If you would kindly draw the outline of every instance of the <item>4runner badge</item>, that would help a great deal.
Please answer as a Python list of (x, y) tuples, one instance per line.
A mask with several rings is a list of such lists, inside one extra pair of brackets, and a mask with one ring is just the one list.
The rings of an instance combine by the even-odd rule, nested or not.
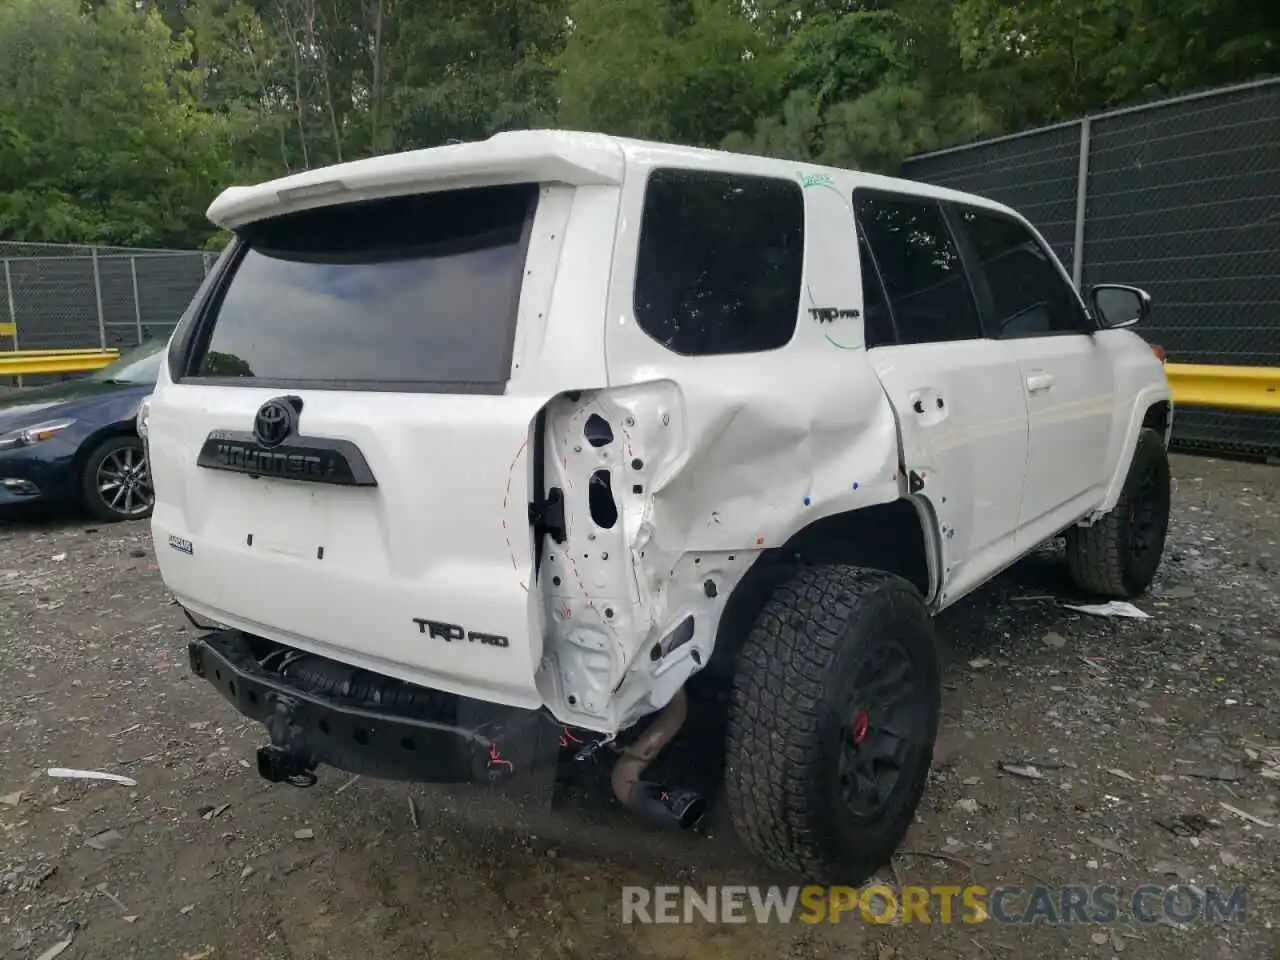
[(506, 648), (510, 646), (508, 638), (502, 636), (465, 630), (458, 625), (417, 618), (413, 618), (413, 622), (418, 625), (420, 633), (428, 634), (432, 637), (450, 642), (465, 640), (499, 648)]

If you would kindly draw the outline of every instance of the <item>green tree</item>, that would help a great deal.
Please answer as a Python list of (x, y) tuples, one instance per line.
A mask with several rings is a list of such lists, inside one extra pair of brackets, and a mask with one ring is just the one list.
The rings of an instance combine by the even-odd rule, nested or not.
[(560, 117), (565, 126), (696, 144), (716, 144), (731, 131), (750, 123), (763, 111), (781, 100), (778, 93), (782, 78), (775, 48), (757, 23), (743, 15), (742, 6), (723, 0), (574, 0), (570, 7), (571, 29), (562, 55), (558, 58)]
[(1280, 70), (1280, 5), (1243, 0), (805, 0), (416, 0), (0, 0), (0, 238), (218, 248), (226, 241), (203, 220), (207, 203), (222, 187), (378, 153), (483, 138), (503, 129), (562, 126), (890, 171), (912, 153)]
[(954, 42), (970, 87), (987, 101), (1011, 130), (1074, 118), (1082, 114), (1243, 80), (1280, 70), (1280, 7), (1251, 0), (1044, 0), (1035, 4), (1008, 0), (961, 0), (952, 9)]
[(191, 51), (153, 11), (139, 11), (123, 0), (103, 3), (87, 11), (75, 0), (9, 0), (0, 6), (0, 238), (151, 245), (196, 245), (208, 234), (202, 210), (230, 173), (228, 143), (222, 124), (196, 107), (194, 71), (184, 69)]
[(998, 122), (978, 96), (964, 89), (958, 55), (950, 42), (951, 18), (934, 0), (902, 0), (871, 3), (791, 0), (774, 4), (772, 23), (784, 38), (781, 59), (788, 96), (779, 109), (759, 118), (750, 129), (737, 131), (725, 140), (726, 147), (844, 166), (891, 172), (909, 155), (999, 131)]
[(430, 4), (405, 5), (396, 29), (395, 86), (388, 100), (386, 126), (391, 142), (400, 147), (428, 147), (452, 140), (480, 139), (500, 130), (555, 126), (557, 112), (554, 59), (562, 48), (567, 27), (568, 0), (443, 0)]

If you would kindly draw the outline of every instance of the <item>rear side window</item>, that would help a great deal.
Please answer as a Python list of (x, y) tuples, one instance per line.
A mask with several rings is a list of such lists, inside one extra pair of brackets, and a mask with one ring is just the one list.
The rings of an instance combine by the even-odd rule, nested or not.
[(966, 238), (987, 289), (989, 325), (994, 336), (1003, 338), (1050, 335), (1057, 333), (1083, 333), (1087, 327), (1083, 309), (1070, 286), (1056, 267), (1049, 253), (1024, 225), (1006, 216), (970, 208), (959, 208), (957, 230)]
[(648, 335), (679, 355), (711, 355), (757, 352), (780, 348), (791, 340), (797, 323), (803, 263), (804, 227), (803, 199), (799, 185), (790, 180), (661, 168), (652, 172), (647, 184), (640, 234), (634, 302), (636, 321)]
[(536, 205), (537, 185), (502, 185), (329, 206), (255, 223), (241, 233), (241, 254), (233, 259), (203, 342), (189, 369), (196, 376), (286, 385), (439, 392), (502, 393), (509, 373), (529, 225)]
[(899, 342), (906, 344), (982, 338), (982, 332), (970, 285), (964, 272), (959, 252), (946, 224), (940, 207), (935, 201), (858, 190), (854, 195), (856, 216), (872, 250), (890, 302)]

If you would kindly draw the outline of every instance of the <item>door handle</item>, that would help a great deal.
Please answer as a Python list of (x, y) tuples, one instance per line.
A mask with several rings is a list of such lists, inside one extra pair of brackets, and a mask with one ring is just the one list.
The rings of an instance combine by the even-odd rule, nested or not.
[(1043, 372), (1037, 372), (1029, 375), (1026, 380), (1027, 389), (1031, 393), (1042, 392), (1048, 390), (1053, 386), (1055, 379), (1051, 374)]

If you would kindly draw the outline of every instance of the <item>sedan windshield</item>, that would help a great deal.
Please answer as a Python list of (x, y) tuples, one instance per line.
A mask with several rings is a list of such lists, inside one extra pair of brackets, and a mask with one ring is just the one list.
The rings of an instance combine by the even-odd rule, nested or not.
[(151, 384), (156, 382), (167, 344), (165, 340), (152, 340), (125, 352), (114, 362), (90, 375), (88, 379), (97, 382)]

